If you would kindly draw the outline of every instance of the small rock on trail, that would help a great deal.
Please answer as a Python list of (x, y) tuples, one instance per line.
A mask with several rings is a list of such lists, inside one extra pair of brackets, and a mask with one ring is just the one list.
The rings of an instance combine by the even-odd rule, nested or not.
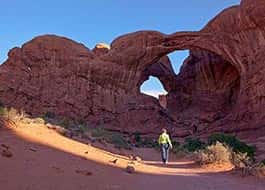
[(109, 161), (114, 164), (116, 164), (118, 161), (118, 159), (114, 159), (114, 160)]
[(2, 156), (9, 158), (13, 156), (12, 152), (6, 149), (1, 151), (3, 152), (2, 153), (1, 152)]
[(133, 166), (127, 166), (125, 169), (126, 172), (130, 174), (136, 173), (134, 172), (136, 171), (135, 168)]
[(141, 157), (137, 156), (134, 156), (134, 160), (138, 162), (141, 162), (142, 161)]

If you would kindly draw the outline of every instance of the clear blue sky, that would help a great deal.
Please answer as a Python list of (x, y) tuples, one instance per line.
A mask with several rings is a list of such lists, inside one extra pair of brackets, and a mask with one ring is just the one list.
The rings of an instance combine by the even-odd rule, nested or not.
[[(84, 43), (88, 48), (93, 48), (96, 43), (101, 42), (109, 43), (120, 35), (139, 30), (157, 30), (166, 33), (171, 33), (183, 30), (199, 30), (212, 18), (223, 9), (232, 5), (239, 4), (240, 0), (139, 0), (46, 0), (0, 0), (0, 64), (7, 58), (8, 50), (16, 46), (20, 46), (25, 42), (36, 36), (44, 34), (55, 34), (68, 37), (76, 41)], [(183, 59), (187, 56), (187, 52), (177, 52), (170, 55), (175, 71), (178, 72)], [(160, 91), (162, 86), (153, 79), (142, 87), (142, 91)]]

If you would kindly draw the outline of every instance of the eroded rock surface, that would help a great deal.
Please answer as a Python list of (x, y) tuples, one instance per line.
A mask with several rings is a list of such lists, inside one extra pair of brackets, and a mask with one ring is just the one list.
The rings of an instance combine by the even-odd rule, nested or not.
[[(0, 100), (4, 105), (22, 109), (34, 115), (39, 115), (51, 112), (58, 115), (88, 122), (92, 125), (103, 126), (124, 132), (158, 133), (162, 127), (168, 127), (174, 136), (186, 136), (194, 133), (205, 134), (215, 131), (237, 132), (252, 131), (263, 135), (265, 123), (265, 112), (263, 111), (265, 98), (265, 69), (264, 65), (265, 49), (265, 2), (261, 0), (242, 0), (240, 5), (229, 8), (223, 11), (198, 32), (179, 32), (169, 35), (154, 31), (141, 31), (124, 35), (114, 40), (110, 47), (100, 44), (91, 51), (83, 45), (65, 38), (52, 35), (40, 36), (26, 43), (20, 48), (14, 48), (9, 52), (7, 61), (0, 68)], [(140, 93), (140, 85), (152, 75), (158, 77), (169, 94), (163, 100), (166, 104), (166, 109), (162, 107), (156, 99)], [(183, 64), (180, 72), (177, 76), (173, 71), (170, 61), (166, 55), (174, 51), (184, 49), (190, 50), (190, 55)]]

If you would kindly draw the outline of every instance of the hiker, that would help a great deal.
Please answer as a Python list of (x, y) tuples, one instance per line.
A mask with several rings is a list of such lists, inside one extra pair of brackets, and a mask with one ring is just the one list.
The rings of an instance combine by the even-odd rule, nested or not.
[(163, 163), (166, 164), (168, 163), (169, 152), (169, 148), (172, 149), (172, 145), (169, 135), (168, 136), (167, 131), (164, 127), (162, 130), (162, 134), (159, 137), (158, 142), (161, 147), (161, 155)]

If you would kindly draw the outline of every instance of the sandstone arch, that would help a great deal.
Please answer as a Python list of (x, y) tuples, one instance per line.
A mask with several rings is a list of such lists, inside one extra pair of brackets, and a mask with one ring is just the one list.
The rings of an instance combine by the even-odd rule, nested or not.
[[(0, 101), (5, 105), (23, 109), (34, 115), (50, 112), (66, 117), (85, 120), (91, 125), (100, 125), (125, 132), (141, 131), (143, 133), (155, 133), (165, 126), (169, 128), (174, 135), (185, 136), (192, 121), (196, 121), (200, 126), (198, 131), (203, 134), (212, 131), (227, 131), (231, 132), (244, 131), (250, 131), (254, 129), (262, 129), (265, 124), (265, 113), (263, 109), (265, 102), (265, 71), (264, 66), (265, 42), (264, 1), (260, 0), (255, 1), (243, 0), (240, 5), (229, 8), (220, 13), (201, 30), (194, 32), (178, 32), (168, 35), (155, 31), (140, 31), (124, 35), (114, 40), (109, 47), (101, 49), (95, 48), (91, 51), (83, 45), (66, 38), (50, 35), (38, 37), (27, 43), (20, 48), (15, 48), (9, 52), (8, 60), (0, 68)], [(149, 75), (154, 75), (159, 78), (169, 93), (167, 100), (169, 105), (168, 110), (162, 109), (157, 102), (147, 97), (139, 95), (139, 84)], [(180, 74), (176, 76), (172, 70), (166, 56), (170, 52), (189, 49), (191, 54), (184, 64)], [(206, 104), (211, 105), (205, 110)]]

